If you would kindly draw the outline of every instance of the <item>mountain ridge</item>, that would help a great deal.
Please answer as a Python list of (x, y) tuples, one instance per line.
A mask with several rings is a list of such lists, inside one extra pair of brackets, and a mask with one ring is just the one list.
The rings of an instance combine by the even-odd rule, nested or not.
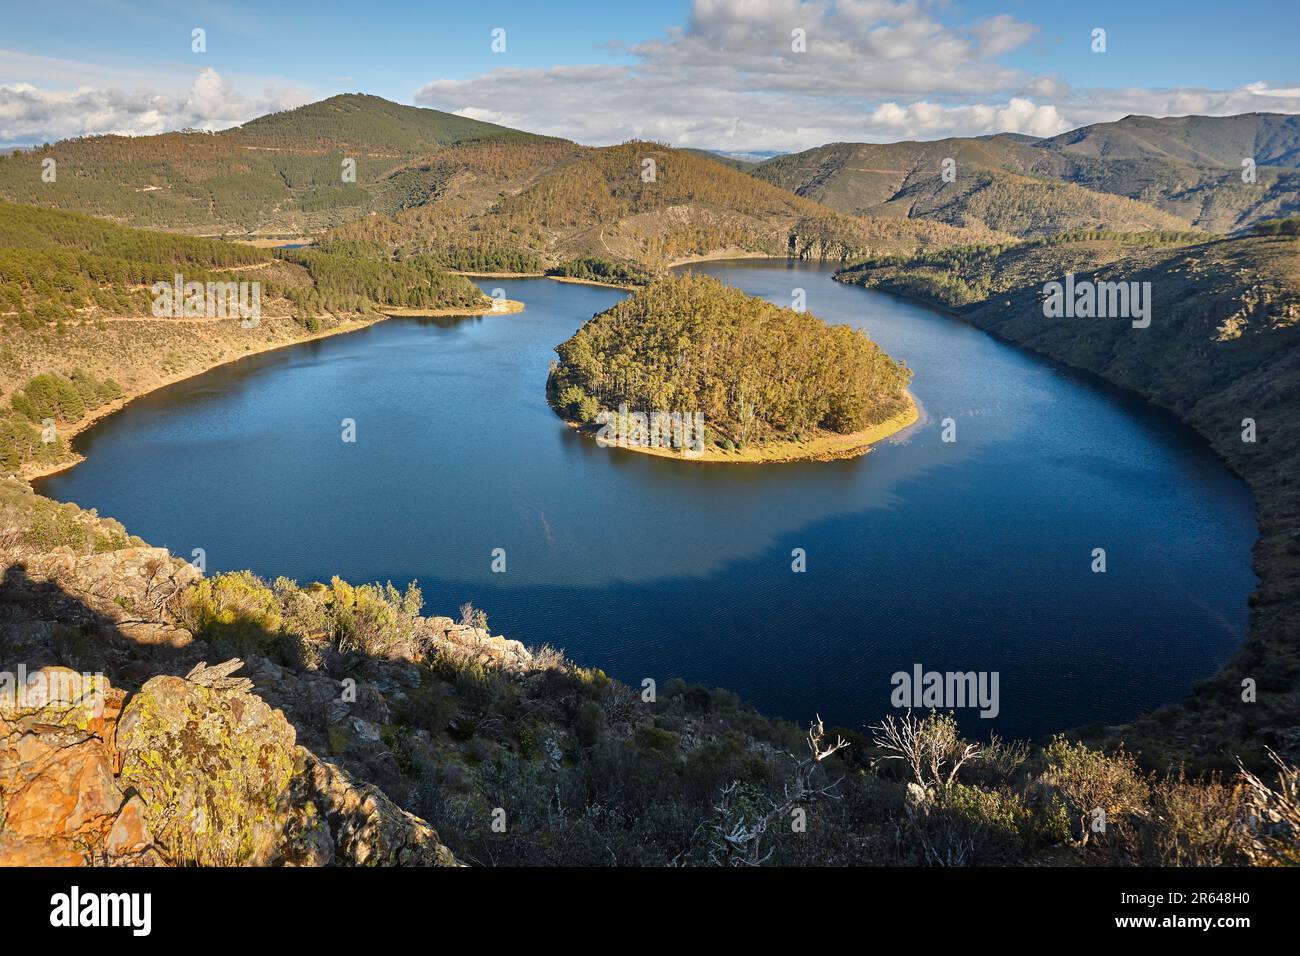
[[(1041, 140), (1012, 134), (879, 144), (851, 143), (830, 144), (764, 162), (750, 172), (844, 212), (869, 213), (911, 208), (898, 201), (903, 190), (952, 193), (973, 176), (999, 178), (1005, 173), (1033, 177), (1040, 192), (1053, 182), (1085, 191), (1057, 190), (1057, 197), (1085, 210), (1064, 215), (1060, 204), (1020, 212), (1020, 222), (994, 220), (1020, 237), (1094, 227), (1118, 228), (1125, 219), (1133, 228), (1173, 228), (1161, 217), (1174, 216), (1186, 225), (1221, 233), (1243, 230), (1263, 219), (1294, 214), (1300, 207), (1300, 115), (1255, 113), (1224, 117), (1129, 117), (1114, 123), (1094, 124)], [(979, 210), (962, 204), (960, 195), (939, 213), (944, 222), (979, 218)], [(1241, 159), (1256, 158), (1256, 183), (1243, 183)], [(956, 183), (946, 185), (939, 176), (944, 158), (955, 161)], [(1129, 200), (1117, 205), (1097, 196)], [(854, 168), (855, 159), (862, 159), (866, 168)]]

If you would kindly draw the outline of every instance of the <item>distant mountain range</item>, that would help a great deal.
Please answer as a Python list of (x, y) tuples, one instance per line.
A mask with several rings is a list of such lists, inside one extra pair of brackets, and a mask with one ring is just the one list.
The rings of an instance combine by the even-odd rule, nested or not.
[[(1139, 229), (1170, 228), (1173, 221), (1220, 234), (1241, 230), (1260, 220), (1300, 213), (1300, 116), (1258, 113), (1227, 117), (1125, 118), (1117, 122), (1088, 126), (1043, 140), (1011, 134), (890, 144), (833, 144), (769, 160), (752, 169), (753, 175), (852, 215), (891, 215), (934, 220), (960, 226), (983, 226), (1027, 237), (1083, 228)], [(1256, 182), (1244, 182), (1242, 161), (1254, 160)], [(941, 176), (945, 159), (954, 160), (955, 179), (949, 183)]]
[[(650, 265), (705, 255), (756, 253), (832, 258), (1039, 236), (1082, 229), (1238, 231), (1260, 220), (1300, 212), (1300, 117), (1275, 114), (1157, 119), (1133, 116), (1040, 140), (1014, 134), (889, 144), (834, 144), (772, 158), (636, 143), (596, 148), (365, 95), (348, 94), (262, 117), (220, 133), (185, 132), (143, 137), (91, 136), (0, 157), (0, 199), (86, 212), (128, 224), (203, 235), (250, 236), (318, 236), (417, 251), (460, 250), (549, 263), (580, 255), (628, 260)], [(1241, 162), (1253, 158), (1257, 182), (1243, 182)], [(40, 176), (46, 159), (57, 163), (54, 182)]]

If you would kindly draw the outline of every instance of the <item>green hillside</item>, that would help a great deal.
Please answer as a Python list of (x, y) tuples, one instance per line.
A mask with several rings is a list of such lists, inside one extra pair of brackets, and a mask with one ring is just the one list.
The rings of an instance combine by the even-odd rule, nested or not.
[[(349, 94), (258, 118), (246, 125), (214, 134), (194, 131), (141, 137), (101, 136), (70, 140), (0, 158), (0, 199), (85, 212), (139, 226), (207, 235), (307, 234), (372, 212), (389, 213), (429, 198), (429, 183), (420, 181), (418, 170), (447, 146), (462, 143), (547, 143), (548, 139), (434, 110), (398, 105), (377, 97)], [(54, 182), (43, 181), (42, 170), (47, 158), (56, 161)], [(344, 160), (355, 160), (355, 182), (344, 181)]]
[(432, 109), (402, 105), (368, 94), (342, 94), (294, 109), (270, 114), (254, 119), (232, 131), (216, 134), (247, 142), (263, 142), (271, 144), (297, 144), (314, 142), (335, 146), (346, 144), (417, 151), (475, 140), (500, 140), (523, 141), (545, 139), (533, 134)]
[[(154, 388), (180, 372), (191, 374), (244, 352), (299, 340), (372, 318), (387, 308), (476, 310), (487, 305), (485, 295), (467, 279), (444, 272), (435, 261), (416, 256), (400, 262), (343, 257), (304, 249), (273, 253), (243, 244), (135, 229), (75, 213), (0, 203), (0, 471), (67, 460), (66, 442), (43, 443), (38, 426), (47, 418), (73, 427), (104, 403)], [(244, 327), (235, 314), (188, 318), (153, 315), (155, 281), (172, 285), (178, 272), (186, 282), (258, 283), (261, 316), (252, 328)]]
[[(326, 236), (326, 243), (359, 242), (400, 254), (472, 250), (536, 256), (550, 265), (586, 256), (656, 269), (681, 259), (720, 254), (758, 254), (841, 261), (872, 253), (998, 240), (1006, 236), (988, 229), (961, 230), (941, 223), (913, 222), (896, 217), (863, 218), (846, 215), (753, 178), (712, 159), (656, 143), (634, 142), (603, 148), (525, 144), (495, 144), (490, 148), (500, 161), (490, 169), (480, 161), (486, 148), (456, 148), (445, 155), (463, 162), (460, 169), (443, 171), (449, 186), (428, 203), (401, 211), (390, 219), (371, 217), (337, 228)], [(495, 195), (483, 206), (483, 194), (495, 190)], [(643, 176), (653, 162), (653, 179)]]
[[(1128, 230), (1198, 228), (1217, 233), (1239, 231), (1262, 219), (1292, 215), (1300, 210), (1300, 170), (1296, 170), (1299, 117), (1279, 114), (1249, 114), (1234, 117), (1128, 118), (1116, 123), (1085, 127), (1044, 141), (1011, 134), (891, 144), (834, 144), (770, 160), (755, 168), (754, 175), (853, 215), (896, 214), (957, 224), (978, 222), (1023, 236), (1096, 228)], [(1258, 164), (1255, 183), (1242, 182), (1241, 160), (1252, 156)], [(957, 181), (945, 184), (940, 176), (943, 160), (951, 158), (956, 163)]]

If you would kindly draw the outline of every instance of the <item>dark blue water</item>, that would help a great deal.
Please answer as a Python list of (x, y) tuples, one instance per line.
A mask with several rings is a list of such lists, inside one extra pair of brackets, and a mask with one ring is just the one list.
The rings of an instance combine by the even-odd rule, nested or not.
[[(466, 599), (489, 611), (492, 630), (534, 644), (549, 643), (630, 683), (676, 676), (733, 689), (769, 713), (862, 726), (889, 710), (890, 674), (913, 669), (998, 671), (1001, 713), (995, 722), (962, 716), (969, 731), (1032, 735), (1091, 722), (1121, 720), (1179, 697), (1224, 662), (1245, 632), (1255, 526), (1250, 495), (1193, 433), (1159, 411), (908, 302), (836, 283), (816, 266), (726, 263), (702, 270), (786, 306), (795, 287), (806, 288), (808, 309), (829, 321), (856, 324), (917, 371), (913, 391), (925, 411), (921, 424), (856, 461), (757, 466), (724, 466), (663, 460), (598, 446), (561, 425), (544, 402), (544, 384), (553, 347), (622, 292), (542, 280), (487, 280), (528, 305), (523, 314), (449, 320), (392, 320), (364, 331), (246, 359), (142, 398), (80, 438), (88, 462), (42, 483), (42, 492), (116, 517), (145, 539), (185, 556), (205, 548), (209, 570), (249, 568), (269, 578), (421, 581), (429, 613), (450, 613)], [(1107, 574), (1091, 573), (1093, 548), (1107, 550)], [(807, 573), (791, 572), (793, 548), (807, 551)], [(507, 573), (490, 571), (494, 548), (506, 549)], [(940, 421), (956, 421), (956, 443), (940, 441)], [(343, 418), (356, 420), (357, 442), (340, 440)]]

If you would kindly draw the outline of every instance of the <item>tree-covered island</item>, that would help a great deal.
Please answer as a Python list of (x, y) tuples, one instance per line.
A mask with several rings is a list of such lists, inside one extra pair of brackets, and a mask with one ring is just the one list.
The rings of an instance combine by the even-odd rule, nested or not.
[(776, 306), (704, 276), (688, 274), (658, 281), (592, 319), (556, 349), (559, 356), (548, 379), (548, 398), (560, 417), (602, 442), (653, 454), (721, 462), (819, 460), (859, 456), (875, 442), (915, 422), (918, 413), (907, 389), (912, 370), (889, 356), (860, 329), (828, 325), (809, 313)]

